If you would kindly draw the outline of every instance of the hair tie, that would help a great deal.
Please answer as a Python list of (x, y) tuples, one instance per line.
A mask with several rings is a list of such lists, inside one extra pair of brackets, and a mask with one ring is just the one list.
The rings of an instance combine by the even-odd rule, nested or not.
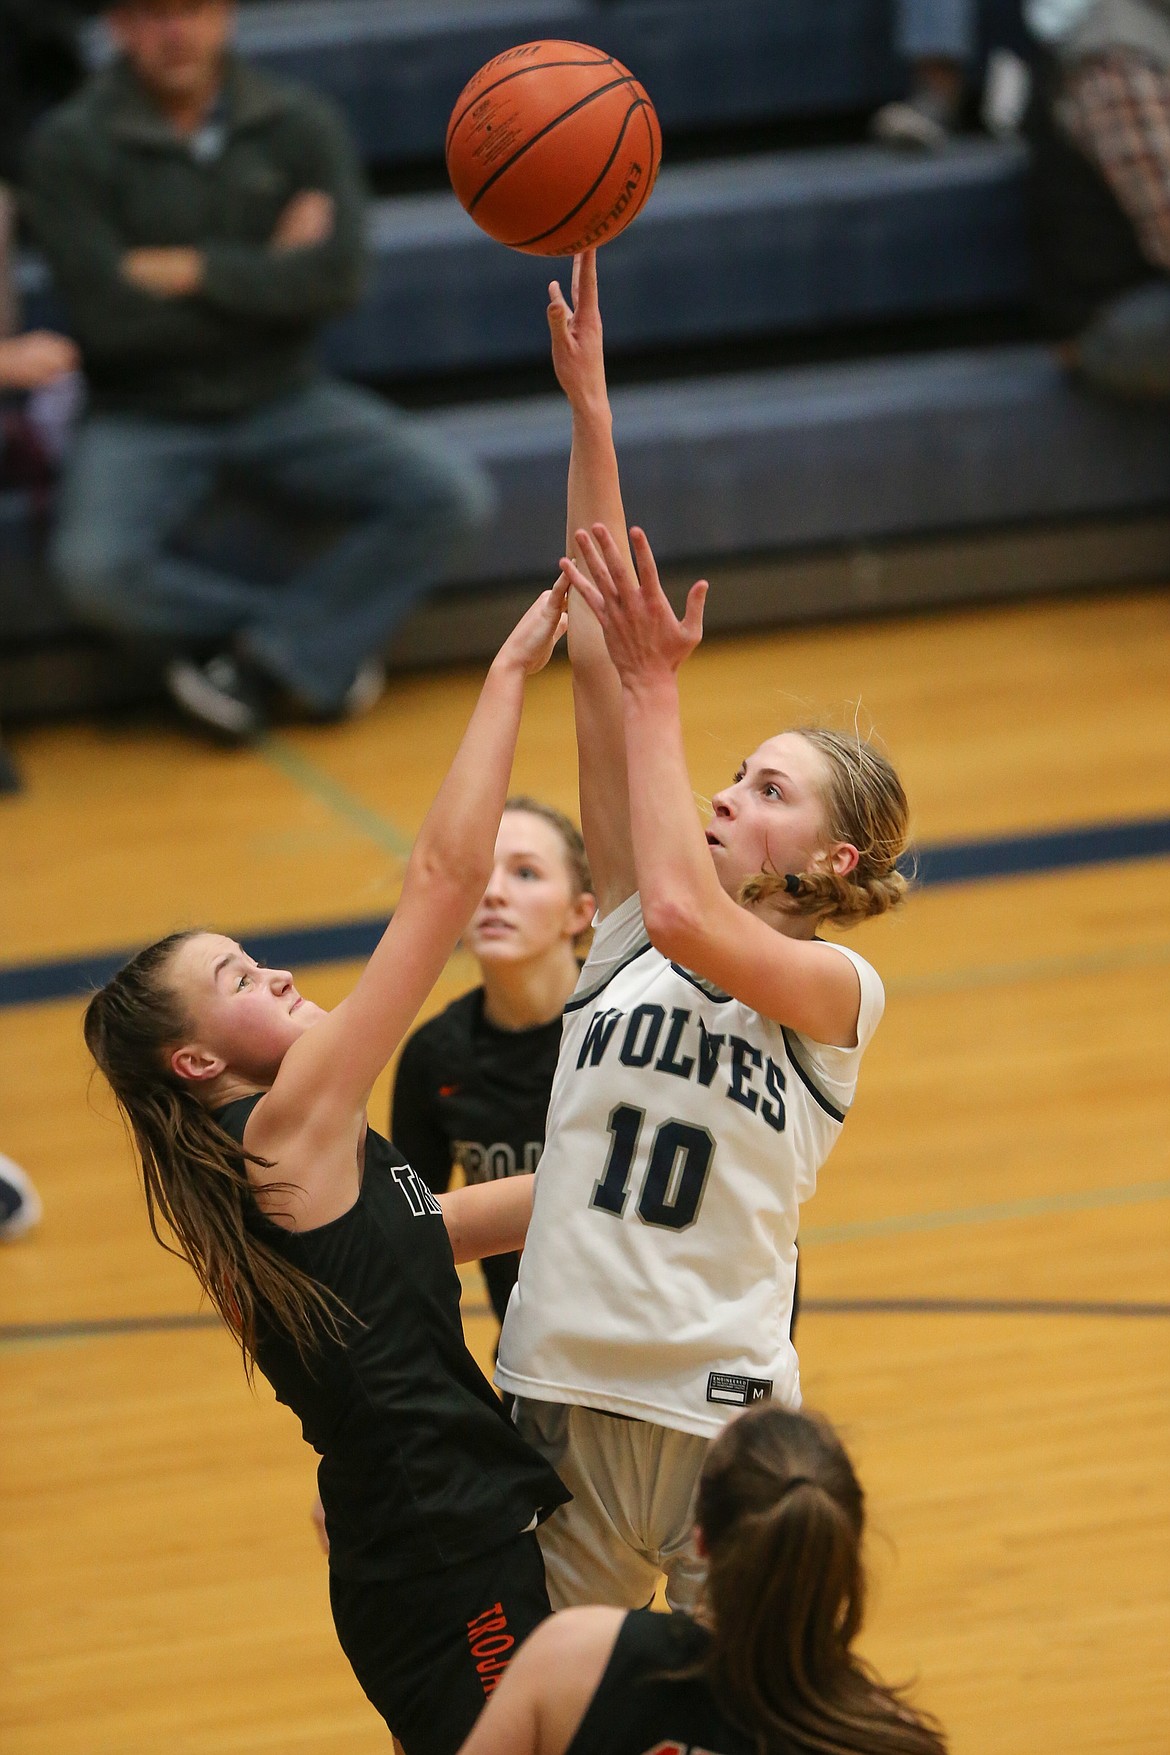
[(784, 888), (789, 896), (797, 897), (802, 893), (803, 882), (799, 874), (789, 873), (784, 876)]
[(787, 1496), (790, 1491), (799, 1486), (806, 1485), (817, 1485), (811, 1477), (796, 1475), (789, 1478), (785, 1483), (778, 1497), (782, 1499)]

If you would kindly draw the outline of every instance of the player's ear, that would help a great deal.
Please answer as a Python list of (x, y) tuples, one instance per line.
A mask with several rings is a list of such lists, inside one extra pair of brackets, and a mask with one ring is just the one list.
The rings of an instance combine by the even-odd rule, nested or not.
[(197, 1044), (187, 1043), (173, 1050), (169, 1058), (171, 1069), (185, 1084), (204, 1084), (216, 1077), (226, 1069), (226, 1060)]
[(566, 920), (567, 935), (575, 940), (589, 928), (596, 912), (597, 905), (595, 896), (589, 892), (581, 892), (570, 905)]
[(694, 1529), (694, 1545), (701, 1559), (709, 1558), (709, 1551), (705, 1536), (700, 1526), (696, 1525)]
[(833, 845), (828, 852), (828, 860), (831, 868), (835, 875), (844, 876), (856, 869), (860, 857), (858, 849), (850, 843), (841, 842)]

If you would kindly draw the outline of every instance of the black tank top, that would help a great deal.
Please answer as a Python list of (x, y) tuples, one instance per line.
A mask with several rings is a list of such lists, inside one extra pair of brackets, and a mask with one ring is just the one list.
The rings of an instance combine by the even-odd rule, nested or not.
[[(447, 1190), (457, 1160), (470, 1184), (535, 1170), (543, 1146), (547, 1108), (560, 1045), (561, 1019), (518, 1032), (499, 1029), (486, 1018), (482, 986), (459, 998), (408, 1038), (400, 1058), (393, 1093), (390, 1134), (435, 1194)], [(482, 1270), (495, 1313), (501, 1324), (519, 1271), (520, 1255), (508, 1253), (485, 1260)]]
[(705, 1677), (669, 1674), (702, 1658), (709, 1636), (685, 1615), (641, 1610), (627, 1614), (601, 1680), (565, 1755), (674, 1755), (674, 1751), (707, 1755), (757, 1755), (756, 1740), (734, 1725), (720, 1708)]
[(483, 987), (461, 996), (407, 1039), (396, 1074), (391, 1114), (391, 1135), (436, 1194), (448, 1188), (453, 1161), (459, 1161), (469, 1184), (535, 1170), (543, 1146), (547, 1109), (560, 1046), (562, 1019), (519, 1031), (499, 1030), (485, 1016)]
[[(248, 1222), (269, 1246), (340, 1298), (356, 1320), (341, 1318), (342, 1340), (323, 1337), (307, 1363), (274, 1319), (260, 1319), (256, 1361), (281, 1401), (299, 1417), (305, 1438), (321, 1456), (318, 1479), (330, 1542), (330, 1566), (341, 1578), (399, 1580), (458, 1563), (507, 1541), (569, 1496), (550, 1466), (523, 1442), (464, 1344), (459, 1307), (460, 1287), (441, 1210), (423, 1182), (386, 1140), (369, 1129), (359, 1197), (347, 1213), (324, 1225), (298, 1234), (276, 1226), (253, 1205)], [(219, 1122), (240, 1143), (259, 1095), (236, 1101), (217, 1112)]]

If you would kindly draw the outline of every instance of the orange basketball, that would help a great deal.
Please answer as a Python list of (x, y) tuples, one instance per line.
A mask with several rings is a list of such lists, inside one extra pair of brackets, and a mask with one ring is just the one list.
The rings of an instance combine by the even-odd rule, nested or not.
[(453, 189), (467, 212), (494, 239), (524, 252), (548, 256), (570, 255), (615, 238), (643, 207), (653, 187), (661, 157), (661, 130), (648, 93), (623, 65), (594, 47), (572, 42), (546, 40), (519, 45), (491, 59), (468, 82), (454, 108), (446, 135), (446, 162)]

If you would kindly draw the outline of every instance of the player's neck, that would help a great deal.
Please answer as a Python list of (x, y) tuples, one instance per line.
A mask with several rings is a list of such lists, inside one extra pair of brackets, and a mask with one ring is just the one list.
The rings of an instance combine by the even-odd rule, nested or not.
[(535, 1028), (559, 1018), (576, 984), (579, 970), (571, 945), (566, 945), (555, 953), (531, 963), (483, 968), (485, 1018), (496, 1028), (513, 1031)]

